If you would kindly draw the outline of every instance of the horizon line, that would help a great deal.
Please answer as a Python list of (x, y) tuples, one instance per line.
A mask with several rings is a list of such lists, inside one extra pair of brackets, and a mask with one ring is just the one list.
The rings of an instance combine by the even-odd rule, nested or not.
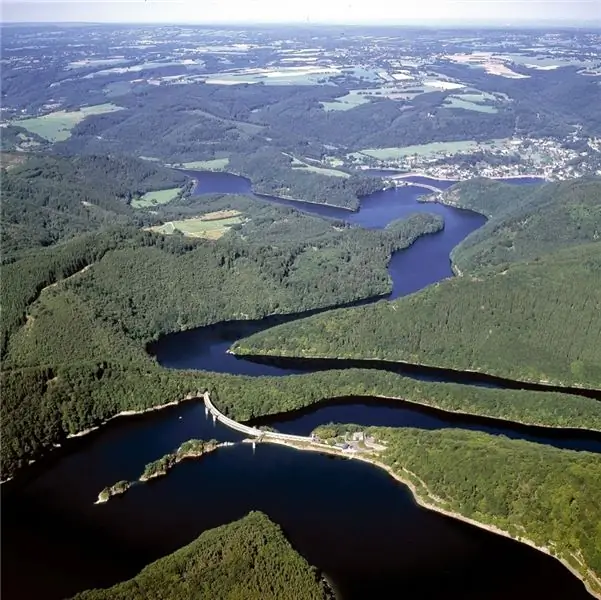
[(572, 21), (556, 20), (541, 21), (540, 19), (525, 19), (521, 21), (507, 22), (500, 20), (486, 20), (446, 19), (438, 21), (415, 19), (408, 19), (400, 21), (367, 21), (363, 22), (351, 21), (303, 21), (299, 20), (287, 21), (260, 21), (242, 22), (225, 20), (203, 21), (157, 21), (129, 20), (117, 21), (79, 20), (75, 21), (63, 20), (58, 21), (44, 20), (25, 21), (15, 20), (0, 20), (0, 26), (9, 25), (146, 25), (169, 26), (220, 26), (225, 25), (237, 27), (262, 27), (295, 26), (316, 27), (329, 26), (352, 27), (367, 27), (384, 28), (409, 26), (436, 27), (443, 25), (450, 25), (460, 29), (467, 29), (474, 26), (509, 27), (527, 27), (535, 29), (543, 29), (550, 26), (558, 27), (592, 29), (601, 29), (601, 18), (592, 22), (585, 20), (576, 20)]

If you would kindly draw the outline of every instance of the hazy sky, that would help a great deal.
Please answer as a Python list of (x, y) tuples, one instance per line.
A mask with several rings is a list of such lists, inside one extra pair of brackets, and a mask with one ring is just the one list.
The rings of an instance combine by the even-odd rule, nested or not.
[(467, 22), (487, 22), (506, 24), (518, 24), (526, 22), (556, 22), (601, 24), (601, 0), (57, 0), (0, 0), (2, 7), (2, 21), (41, 21), (184, 22), (204, 23), (221, 22), (239, 23), (250, 22), (266, 22), (362, 23), (440, 22), (444, 21)]

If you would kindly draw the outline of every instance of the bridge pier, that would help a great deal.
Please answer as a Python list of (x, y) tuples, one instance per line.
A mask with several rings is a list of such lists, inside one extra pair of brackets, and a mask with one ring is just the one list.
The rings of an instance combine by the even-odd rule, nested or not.
[(253, 440), (252, 442), (252, 446), (253, 454), (255, 453), (256, 445), (256, 441)]
[(213, 423), (215, 426), (216, 422), (216, 416), (213, 412), (212, 415), (213, 419)]
[(207, 418), (209, 413), (209, 410), (207, 406), (205, 404), (205, 418)]

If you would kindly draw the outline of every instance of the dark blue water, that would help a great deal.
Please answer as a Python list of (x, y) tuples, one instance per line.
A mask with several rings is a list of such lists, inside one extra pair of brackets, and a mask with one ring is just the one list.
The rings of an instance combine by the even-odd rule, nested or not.
[[(251, 510), (262, 510), (281, 525), (294, 547), (332, 579), (341, 600), (357, 600), (388, 596), (385, 590), (400, 589), (409, 598), (437, 598), (543, 600), (551, 598), (588, 599), (583, 586), (556, 561), (530, 548), (417, 507), (408, 490), (377, 469), (360, 462), (268, 445), (239, 444), (179, 465), (166, 477), (137, 487), (103, 505), (93, 505), (100, 490), (120, 479), (137, 479), (146, 464), (172, 450), (191, 437), (237, 441), (241, 436), (206, 419), (202, 402), (191, 401), (162, 411), (114, 421), (88, 437), (74, 440), (66, 453), (13, 496), (3, 497), (3, 599), (63, 598), (85, 588), (106, 586), (132, 576), (150, 562), (190, 542), (203, 531), (239, 518)], [(351, 421), (438, 428), (450, 426), (446, 419), (401, 405), (349, 399), (342, 408)], [(341, 417), (330, 407), (319, 407), (311, 414), (297, 415), (294, 423), (279, 417), (270, 422), (285, 430), (305, 432), (317, 424)]]
[[(449, 256), (452, 249), (471, 232), (485, 223), (485, 217), (476, 213), (432, 203), (425, 204), (418, 202), (418, 198), (428, 191), (418, 187), (408, 186), (377, 192), (362, 199), (359, 211), (355, 213), (342, 209), (307, 203), (279, 200), (268, 197), (261, 198), (290, 205), (300, 210), (321, 216), (338, 218), (359, 226), (370, 228), (383, 228), (391, 222), (418, 212), (436, 214), (443, 217), (445, 224), (444, 231), (421, 237), (409, 248), (394, 253), (387, 267), (394, 287), (387, 299), (394, 299), (417, 291), (431, 284), (453, 275)], [(198, 369), (249, 375), (287, 375), (302, 372), (308, 369), (252, 363), (225, 353), (235, 341), (274, 325), (273, 321), (263, 320), (247, 323), (221, 324), (166, 336), (149, 348), (151, 352), (164, 367), (184, 369)], [(195, 193), (250, 193), (250, 182), (245, 178), (225, 173), (187, 172), (194, 175), (198, 181)]]
[(430, 430), (452, 428), (458, 428), (471, 430), (544, 444), (564, 449), (579, 450), (601, 453), (601, 434), (571, 430), (559, 430), (517, 425), (493, 419), (479, 418), (466, 415), (458, 415), (397, 400), (366, 397), (345, 397), (326, 401), (307, 408), (278, 415), (256, 419), (251, 422), (256, 426), (266, 424), (284, 433), (299, 435), (309, 435), (318, 426), (329, 423), (349, 423), (368, 426), (411, 427)]
[[(179, 465), (166, 477), (131, 489), (125, 496), (96, 507), (93, 503), (101, 489), (121, 479), (136, 479), (149, 461), (157, 459), (191, 437), (235, 441), (241, 436), (206, 419), (203, 404), (192, 401), (163, 411), (116, 420), (88, 436), (69, 442), (17, 488), (3, 487), (2, 599), (62, 599), (86, 588), (107, 586), (135, 575), (145, 565), (193, 540), (203, 531), (238, 518), (252, 510), (262, 510), (281, 525), (295, 548), (329, 577), (342, 600), (388, 598), (392, 589), (407, 598), (436, 598), (542, 600), (552, 598), (589, 599), (584, 587), (556, 561), (530, 548), (417, 507), (408, 491), (381, 471), (360, 462), (266, 445), (239, 444)], [(402, 188), (373, 195), (363, 202), (361, 212), (345, 217), (367, 227), (381, 227), (410, 210), (443, 211), (447, 224), (444, 232), (420, 239), (409, 249), (396, 254), (389, 269), (395, 281), (394, 297), (407, 294), (450, 274), (448, 255), (452, 247), (483, 222), (483, 217), (438, 206), (416, 204), (418, 188)], [(285, 431), (304, 433), (327, 421), (434, 428), (459, 426), (571, 448), (600, 449), (597, 437), (571, 432), (547, 432), (439, 413), (400, 403), (351, 398), (341, 403), (316, 406), (313, 410), (274, 418), (269, 423)], [(177, 367), (192, 367), (253, 374), (282, 373), (280, 367), (237, 360), (223, 353), (236, 338), (248, 335), (263, 323), (227, 324), (171, 336), (158, 343), (161, 360)], [(197, 192), (243, 192), (244, 181), (213, 173), (198, 185)], [(302, 205), (303, 209), (312, 212), (325, 208)]]

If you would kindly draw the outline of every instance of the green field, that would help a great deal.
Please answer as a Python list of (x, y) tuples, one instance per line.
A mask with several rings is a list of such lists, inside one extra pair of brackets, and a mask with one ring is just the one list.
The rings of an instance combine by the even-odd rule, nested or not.
[(183, 167), (187, 169), (194, 169), (212, 171), (219, 171), (223, 170), (228, 166), (229, 162), (229, 158), (226, 157), (203, 161), (196, 161), (183, 163)]
[(336, 169), (324, 167), (318, 167), (303, 161), (291, 155), (284, 153), (292, 159), (292, 167), (296, 169), (308, 171), (323, 175), (347, 178), (351, 176), (350, 175), (342, 171)]
[(131, 203), (133, 208), (147, 208), (170, 202), (176, 198), (181, 188), (170, 188), (168, 189), (160, 190), (146, 193), (140, 198), (133, 199)]
[(465, 96), (449, 96), (444, 104), (446, 107), (453, 108), (457, 108), (479, 112), (493, 114), (498, 113), (498, 109), (495, 107), (490, 105), (482, 104), (474, 100), (470, 100)]
[(122, 107), (109, 103), (99, 105), (83, 107), (75, 111), (57, 111), (43, 116), (15, 121), (12, 124), (20, 126), (35, 134), (51, 142), (63, 141), (69, 138), (71, 134), (71, 130), (80, 122), (88, 116), (102, 114), (122, 110)]
[(197, 237), (209, 239), (217, 239), (221, 237), (228, 231), (231, 226), (243, 222), (239, 213), (234, 215), (233, 213), (238, 211), (229, 211), (230, 216), (226, 216), (223, 218), (210, 218), (210, 215), (182, 220), (168, 222), (163, 225), (151, 228), (152, 231), (168, 235), (172, 234), (178, 231), (189, 237)]
[(441, 153), (453, 153), (472, 152), (480, 148), (484, 148), (499, 147), (504, 140), (491, 140), (487, 142), (480, 143), (472, 140), (462, 140), (451, 142), (435, 142), (427, 144), (402, 147), (364, 149), (350, 155), (360, 159), (362, 154), (379, 160), (390, 160), (401, 159), (416, 154), (420, 156), (426, 156)]
[(321, 105), (325, 111), (329, 111), (348, 110), (369, 102), (370, 101), (369, 97), (358, 94), (358, 90), (353, 90), (346, 95), (336, 99), (337, 100), (326, 102), (322, 102)]

